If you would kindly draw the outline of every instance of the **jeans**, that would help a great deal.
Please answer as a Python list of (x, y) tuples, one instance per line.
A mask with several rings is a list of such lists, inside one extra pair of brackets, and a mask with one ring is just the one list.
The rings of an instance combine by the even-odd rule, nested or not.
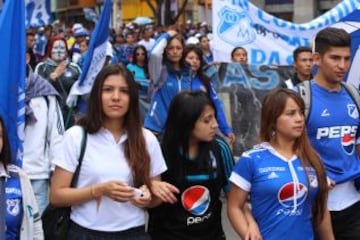
[(41, 215), (49, 203), (49, 180), (47, 179), (34, 179), (36, 180), (31, 180), (31, 184), (35, 195), (36, 200), (38, 204), (39, 210), (39, 212)]

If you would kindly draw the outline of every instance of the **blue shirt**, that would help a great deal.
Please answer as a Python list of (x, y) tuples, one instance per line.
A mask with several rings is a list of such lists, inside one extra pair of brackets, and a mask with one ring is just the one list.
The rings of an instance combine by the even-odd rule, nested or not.
[(144, 69), (144, 68), (132, 63), (130, 63), (127, 65), (127, 69), (134, 74), (134, 77), (135, 81), (139, 83), (141, 87), (139, 93), (141, 98), (148, 98), (149, 92), (149, 80), (146, 76)]
[(9, 240), (19, 239), (20, 235), (20, 230), (22, 219), (23, 214), (22, 199), (22, 193), (21, 188), (20, 179), (17, 173), (15, 173), (10, 170), (10, 178), (7, 178), (6, 185), (6, 211), (5, 215), (6, 225), (6, 239)]
[(319, 154), (326, 168), (328, 177), (332, 179), (337, 183), (346, 182), (360, 176), (360, 160), (356, 152), (356, 145), (359, 140), (359, 113), (356, 105), (343, 87), (339, 92), (331, 91), (321, 87), (312, 80), (311, 83), (312, 98), (310, 111), (307, 124), (307, 131), (312, 145)]
[[(182, 91), (187, 90), (202, 90), (207, 91), (206, 87), (205, 87), (197, 76), (191, 77), (189, 73), (190, 73), (190, 69), (183, 69), (180, 71), (176, 71), (172, 69), (170, 65), (165, 65), (163, 71), (162, 75), (162, 79), (163, 83), (155, 90), (150, 107), (148, 114), (146, 116), (144, 124), (145, 127), (154, 131), (162, 132), (166, 121), (169, 107), (172, 100), (176, 95)], [(219, 128), (225, 135), (233, 132), (232, 128), (228, 125), (223, 109), (222, 104), (220, 100), (217, 96), (216, 92), (211, 85), (209, 95), (216, 108), (216, 116), (219, 123)]]
[(136, 45), (130, 45), (126, 43), (124, 44), (115, 44), (114, 47), (115, 53), (117, 57), (117, 63), (121, 63), (125, 66), (130, 62), (133, 56), (134, 48), (135, 50)]
[(291, 240), (310, 240), (314, 239), (312, 220), (312, 208), (318, 188), (318, 183), (315, 171), (312, 167), (307, 167), (306, 170), (310, 184), (307, 180), (307, 177), (299, 159), (295, 156), (290, 160), (286, 160), (279, 154), (268, 143), (264, 143), (251, 150), (244, 153), (236, 164), (230, 179), (234, 184), (249, 193), (252, 206), (252, 213), (259, 227), (262, 236), (264, 240), (276, 240), (283, 239), (291, 232)]

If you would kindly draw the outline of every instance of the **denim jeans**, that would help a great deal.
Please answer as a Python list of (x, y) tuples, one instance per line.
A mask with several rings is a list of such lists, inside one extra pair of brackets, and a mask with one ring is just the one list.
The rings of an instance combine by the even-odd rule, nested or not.
[(39, 207), (39, 212), (41, 215), (49, 203), (49, 180), (47, 179), (34, 179), (36, 180), (31, 180), (32, 187)]

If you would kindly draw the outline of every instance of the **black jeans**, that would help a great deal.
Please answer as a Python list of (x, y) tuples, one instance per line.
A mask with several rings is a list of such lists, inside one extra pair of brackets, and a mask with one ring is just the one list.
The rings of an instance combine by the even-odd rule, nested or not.
[(331, 216), (331, 220), (334, 234), (336, 240), (356, 240), (360, 239), (360, 201), (343, 210), (339, 211), (330, 211)]
[(67, 240), (151, 240), (151, 238), (149, 234), (145, 232), (145, 226), (141, 226), (122, 231), (116, 232), (106, 232), (93, 230), (85, 228), (73, 222), (71, 222), (70, 227), (68, 234)]

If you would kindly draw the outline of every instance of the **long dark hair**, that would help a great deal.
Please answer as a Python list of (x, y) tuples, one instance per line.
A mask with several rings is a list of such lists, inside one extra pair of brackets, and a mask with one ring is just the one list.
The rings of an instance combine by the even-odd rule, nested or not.
[(2, 148), (0, 152), (0, 160), (2, 164), (3, 164), (5, 169), (7, 169), (7, 167), (11, 162), (11, 151), (8, 136), (7, 130), (3, 119), (1, 115), (0, 117), (0, 123), (2, 130), (2, 136), (1, 136), (3, 144)]
[(139, 111), (139, 101), (138, 86), (134, 79), (132, 74), (123, 65), (106, 65), (99, 73), (96, 77), (93, 87), (90, 93), (88, 104), (88, 112), (83, 118), (79, 120), (79, 124), (84, 127), (87, 132), (91, 134), (98, 132), (103, 125), (104, 119), (104, 115), (102, 107), (102, 90), (104, 82), (109, 76), (116, 75), (120, 75), (124, 77), (128, 85), (130, 98), (129, 109), (124, 118), (124, 128), (127, 132), (128, 138), (125, 143), (125, 156), (132, 171), (134, 182), (134, 186), (138, 187), (144, 184), (150, 186), (150, 181), (149, 177), (150, 171), (150, 157), (146, 147), (145, 139), (143, 133), (142, 122)]
[[(319, 190), (315, 199), (315, 205), (313, 209), (314, 222), (317, 226), (322, 220), (324, 215), (328, 190), (325, 170), (319, 156), (310, 144), (305, 128), (304, 129), (301, 136), (296, 139), (293, 148), (294, 152), (299, 158), (303, 167), (310, 166), (315, 169), (318, 182)], [(297, 93), (291, 90), (283, 88), (277, 88), (268, 93), (263, 100), (261, 115), (260, 140), (261, 142), (265, 141), (270, 142), (274, 135), (273, 133), (276, 129), (276, 122), (278, 118), (284, 111), (287, 99), (293, 99), (303, 112), (305, 108), (304, 102), (302, 99)]]
[(142, 45), (138, 45), (134, 48), (133, 53), (133, 57), (131, 63), (138, 65), (137, 64), (137, 57), (136, 53), (138, 49), (141, 49), (144, 53), (145, 54), (144, 57), (144, 64), (143, 68), (145, 73), (145, 77), (148, 79), (150, 79), (150, 77), (148, 67), (148, 56), (146, 48)]
[(189, 53), (194, 52), (198, 57), (200, 61), (200, 66), (196, 73), (195, 73), (206, 88), (206, 89), (209, 95), (210, 93), (211, 86), (210, 82), (211, 82), (209, 78), (205, 75), (203, 70), (206, 66), (207, 64), (204, 59), (203, 57), (203, 53), (199, 47), (195, 45), (189, 45), (185, 48), (184, 52), (184, 56), (186, 60), (186, 57)]
[(186, 47), (184, 39), (181, 34), (175, 34), (174, 36), (170, 37), (168, 41), (163, 54), (163, 58), (162, 63), (164, 64), (171, 63), (167, 56), (167, 49), (171, 42), (175, 39), (179, 40), (183, 48), (183, 51), (182, 56), (179, 63), (180, 63), (180, 68), (186, 68), (188, 66), (185, 61), (185, 58), (184, 51)]
[[(162, 141), (162, 149), (168, 168), (168, 170), (165, 175), (165, 179), (168, 177), (174, 178), (177, 183), (181, 182), (184, 175), (183, 163), (183, 159), (188, 157), (189, 145), (189, 141), (197, 120), (198, 120), (206, 106), (211, 106), (215, 111), (215, 107), (206, 93), (202, 91), (183, 91), (176, 95), (169, 106), (168, 117), (165, 125), (165, 129)], [(210, 148), (212, 143), (210, 142), (201, 142), (199, 148), (199, 156), (195, 161), (203, 159), (201, 154), (208, 154)], [(199, 165), (204, 167), (210, 169), (211, 162), (198, 162)]]

